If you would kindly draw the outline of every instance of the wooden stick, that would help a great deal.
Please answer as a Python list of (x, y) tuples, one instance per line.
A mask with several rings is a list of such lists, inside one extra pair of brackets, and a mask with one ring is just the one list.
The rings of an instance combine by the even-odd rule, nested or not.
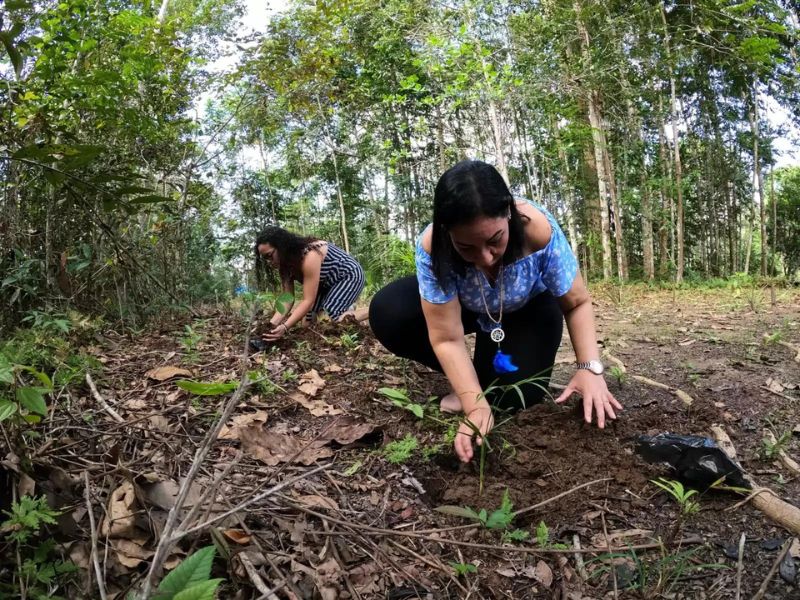
[(611, 480), (611, 478), (601, 478), (580, 485), (572, 488), (555, 496), (531, 506), (514, 512), (513, 515), (515, 517), (542, 507), (586, 487), (602, 482)]
[[(781, 464), (795, 476), (800, 476), (800, 465), (785, 452), (782, 448), (778, 448), (777, 456)], [(779, 446), (777, 440), (772, 432), (767, 429), (764, 433), (767, 440), (775, 447)]]
[(257, 590), (261, 593), (261, 597), (271, 600), (279, 600), (279, 598), (267, 587), (249, 556), (247, 552), (240, 552), (237, 556), (244, 567), (250, 581)]
[(86, 381), (89, 386), (93, 396), (98, 403), (113, 419), (119, 423), (125, 423), (125, 420), (107, 403), (99, 393), (91, 376), (87, 371), (85, 378)]
[(780, 553), (771, 568), (753, 599), (754, 600), (761, 600), (764, 596), (771, 580), (784, 558), (792, 544), (793, 538), (790, 538), (785, 541)]
[[(800, 509), (784, 501), (768, 488), (760, 487), (747, 472), (742, 471), (743, 477), (754, 491), (745, 501), (751, 501), (754, 506), (784, 528), (796, 535), (800, 534)], [(721, 449), (734, 461), (737, 453), (729, 437), (722, 427), (716, 425), (710, 428)]]
[(735, 600), (740, 600), (741, 596), (741, 589), (743, 570), (743, 557), (746, 538), (746, 533), (742, 532), (739, 543), (738, 550), (737, 572), (736, 579), (736, 591)]
[(93, 565), (98, 586), (98, 592), (101, 600), (106, 600), (107, 598), (104, 580), (99, 561), (97, 549), (98, 537), (97, 532), (90, 495), (90, 484), (88, 472), (84, 471), (85, 495), (85, 499), (87, 507), (90, 526), (91, 540), (91, 550), (90, 554)]

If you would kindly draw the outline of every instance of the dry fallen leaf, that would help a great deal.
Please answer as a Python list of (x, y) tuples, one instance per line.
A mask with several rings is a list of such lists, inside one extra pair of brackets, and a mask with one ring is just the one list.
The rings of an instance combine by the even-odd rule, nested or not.
[(339, 507), (337, 503), (330, 498), (323, 496), (314, 494), (300, 495), (296, 499), (297, 502), (302, 505), (311, 508), (321, 508), (330, 509), (338, 511)]
[(333, 452), (328, 448), (320, 447), (318, 441), (311, 444), (299, 438), (263, 430), (261, 427), (251, 426), (241, 430), (240, 435), (243, 450), (259, 460), (270, 466), (275, 466), (280, 463), (291, 461), (309, 465), (320, 459), (332, 456)]
[(325, 385), (325, 381), (320, 376), (316, 369), (312, 369), (304, 374), (300, 377), (298, 388), (302, 393), (312, 397), (316, 395), (320, 389), (322, 389)]
[(547, 588), (550, 588), (553, 582), (553, 574), (551, 569), (544, 561), (540, 560), (535, 567), (532, 578), (538, 581)]
[(293, 400), (307, 409), (314, 416), (334, 416), (342, 414), (343, 411), (331, 405), (320, 399), (314, 400), (310, 400), (300, 393), (292, 393), (289, 397)]
[[(179, 490), (179, 484), (173, 480), (166, 480), (153, 483), (144, 483), (140, 485), (141, 496), (144, 501), (163, 510), (167, 511), (171, 510), (175, 503)], [(200, 499), (202, 495), (202, 488), (198, 483), (193, 483), (190, 487), (184, 503), (184, 508), (192, 508)]]
[(191, 372), (184, 368), (173, 366), (164, 366), (151, 369), (144, 374), (147, 378), (162, 382), (177, 376), (189, 377), (193, 376)]
[(351, 444), (361, 439), (374, 431), (376, 426), (373, 424), (358, 421), (356, 418), (350, 415), (346, 415), (339, 418), (327, 428), (320, 439), (327, 441), (335, 441), (344, 446)]
[(218, 439), (238, 440), (241, 429), (254, 425), (262, 425), (268, 421), (268, 413), (262, 409), (253, 413), (247, 413), (238, 415), (232, 418), (230, 422), (222, 427)]
[[(607, 537), (609, 546), (614, 546), (614, 542), (618, 540), (627, 540), (628, 538), (643, 537), (647, 537), (653, 534), (653, 530), (631, 529), (630, 530), (626, 530), (610, 532)], [(606, 548), (606, 535), (601, 533), (591, 537), (591, 547)]]
[(771, 377), (766, 380), (766, 384), (767, 388), (771, 391), (779, 394), (783, 392), (786, 388), (781, 382)]
[(248, 545), (252, 537), (244, 531), (239, 529), (227, 529), (222, 531), (223, 535), (230, 540), (236, 543), (242, 545)]
[(121, 539), (113, 540), (111, 544), (116, 553), (116, 557), (121, 564), (128, 568), (136, 568), (145, 560), (153, 556), (154, 552), (144, 548), (145, 539), (140, 538), (135, 540)]
[(165, 433), (167, 433), (171, 431), (169, 420), (162, 415), (151, 415), (148, 422), (152, 425), (155, 430)]
[(18, 485), (18, 497), (27, 496), (33, 496), (35, 488), (35, 481), (31, 477), (24, 473), (20, 473)]
[(324, 370), (325, 372), (334, 373), (341, 372), (343, 369), (340, 365), (336, 364), (329, 364), (325, 366)]
[(107, 515), (103, 520), (100, 530), (101, 535), (116, 538), (130, 537), (134, 534), (135, 524), (136, 500), (133, 482), (125, 481), (111, 493), (108, 503)]

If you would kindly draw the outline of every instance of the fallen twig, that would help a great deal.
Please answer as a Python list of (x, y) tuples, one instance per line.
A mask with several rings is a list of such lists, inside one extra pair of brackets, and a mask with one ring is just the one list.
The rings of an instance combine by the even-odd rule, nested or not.
[(279, 600), (279, 598), (267, 587), (249, 556), (247, 552), (240, 552), (237, 556), (247, 573), (248, 578), (255, 588), (261, 593), (261, 597), (270, 600)]
[(741, 596), (741, 589), (743, 570), (743, 558), (746, 539), (746, 534), (744, 531), (741, 535), (738, 548), (737, 564), (736, 587), (736, 591), (735, 600), (740, 600)]
[(764, 597), (770, 582), (790, 548), (794, 538), (790, 538), (785, 541), (781, 551), (766, 576), (754, 597), (753, 600), (760, 600)]
[(86, 373), (85, 379), (90, 388), (92, 395), (98, 403), (113, 419), (119, 423), (125, 423), (125, 419), (118, 414), (105, 400), (100, 394), (95, 385), (90, 374)]
[[(768, 488), (757, 485), (750, 475), (742, 471), (743, 477), (754, 491), (743, 501), (731, 508), (736, 508), (747, 502), (751, 501), (754, 506), (776, 522), (794, 534), (800, 534), (800, 509), (784, 501)], [(722, 427), (715, 425), (710, 428), (715, 439), (721, 448), (732, 460), (736, 460), (736, 451), (729, 437)]]
[(104, 579), (99, 561), (97, 549), (98, 537), (90, 495), (90, 483), (87, 471), (84, 471), (85, 494), (85, 498), (88, 514), (90, 527), (91, 541), (91, 545), (90, 556), (94, 569), (98, 587), (98, 593), (101, 600), (106, 600), (107, 597), (106, 592)]
[(515, 517), (542, 507), (586, 487), (602, 482), (611, 480), (611, 478), (601, 478), (579, 485), (550, 498), (531, 506), (514, 512), (513, 514)]

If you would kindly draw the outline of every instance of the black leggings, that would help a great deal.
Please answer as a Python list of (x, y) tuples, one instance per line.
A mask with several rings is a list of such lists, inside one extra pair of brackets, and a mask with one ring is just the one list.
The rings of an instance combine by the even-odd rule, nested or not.
[[(563, 314), (555, 298), (546, 291), (536, 296), (520, 309), (503, 315), (503, 328), (507, 336), (501, 345), (503, 352), (511, 355), (512, 361), (519, 369), (515, 372), (498, 375), (494, 370), (492, 362), (498, 346), (477, 324), (478, 314), (462, 308), (461, 315), (465, 333), (476, 333), (476, 346), (473, 362), (483, 391), (492, 386), (504, 386), (505, 389), (492, 388), (487, 395), (490, 402), (499, 409), (515, 412), (542, 400), (546, 393), (563, 330)], [(440, 372), (442, 369), (429, 341), (427, 326), (423, 313), (416, 276), (408, 276), (391, 283), (379, 291), (372, 299), (369, 310), (369, 323), (379, 341), (392, 353), (418, 362)], [(532, 378), (536, 379), (518, 386), (524, 401), (517, 390), (508, 386)]]

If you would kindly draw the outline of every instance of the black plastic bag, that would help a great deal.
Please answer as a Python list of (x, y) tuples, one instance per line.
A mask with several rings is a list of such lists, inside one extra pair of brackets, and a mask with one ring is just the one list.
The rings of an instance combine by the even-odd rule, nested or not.
[(750, 489), (750, 484), (745, 480), (740, 466), (726, 455), (713, 439), (708, 438), (665, 433), (654, 436), (641, 436), (637, 439), (636, 452), (650, 463), (667, 463), (674, 469), (676, 477), (691, 486), (704, 491), (724, 476), (723, 485)]

